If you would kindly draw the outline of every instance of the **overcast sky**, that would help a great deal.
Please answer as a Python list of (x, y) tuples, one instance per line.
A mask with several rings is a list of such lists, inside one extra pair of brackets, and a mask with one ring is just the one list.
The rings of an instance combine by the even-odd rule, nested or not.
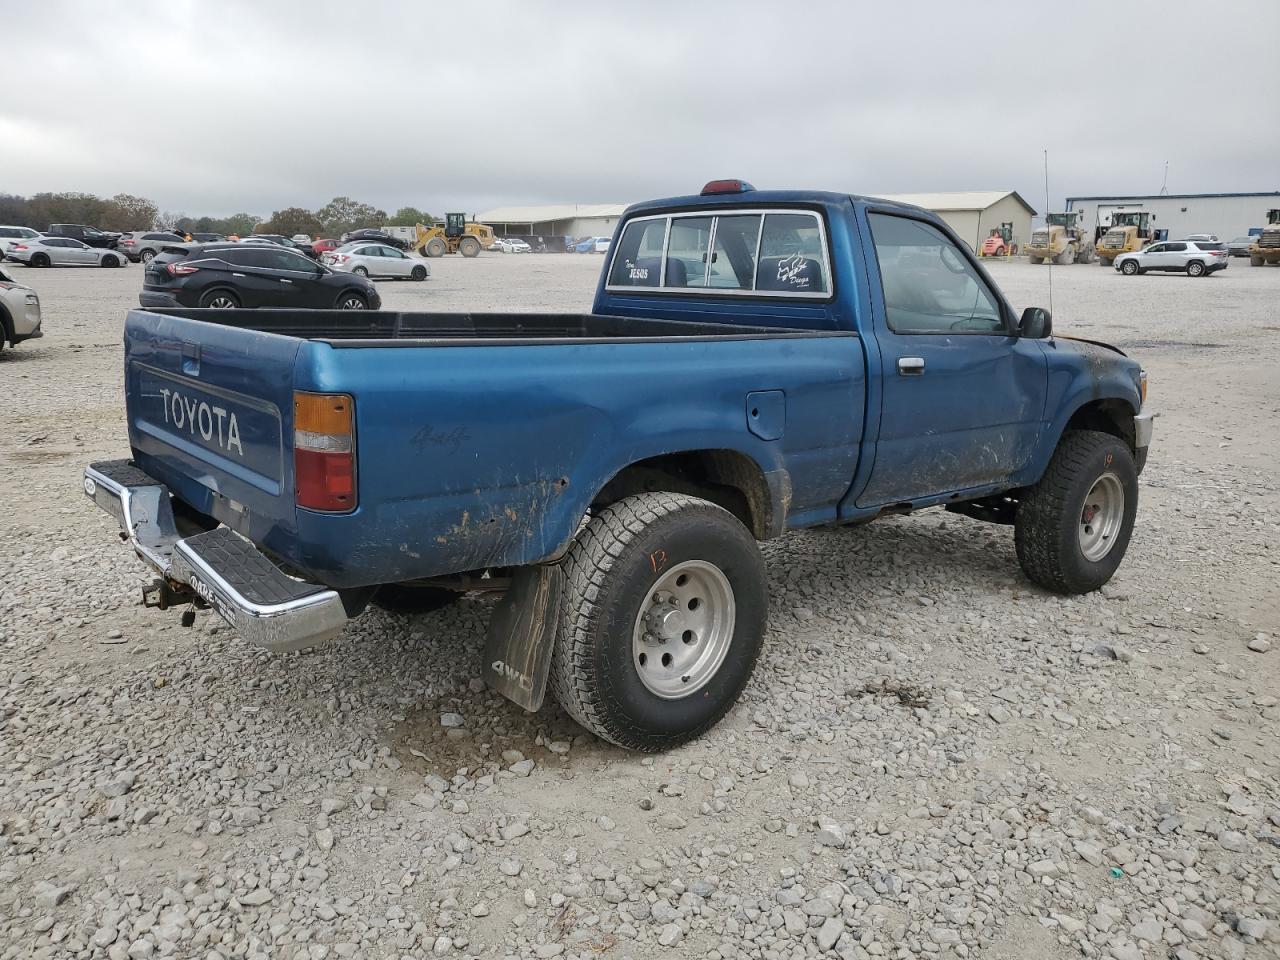
[(268, 213), (287, 206), (317, 207), (340, 194), (386, 207), (479, 210), (506, 203), (620, 202), (696, 191), (708, 178), (742, 176), (762, 188), (821, 188), (867, 193), (1016, 188), (1040, 211), (1045, 207), (1042, 150), (1048, 148), (1052, 205), (1067, 195), (1158, 193), (1167, 161), (1170, 193), (1280, 190), (1280, 102), (1274, 80), (1280, 1), (1023, 3), (595, 2), (516, 2), (140, 0), (119, 4), (42, 0), (4, 4), (0, 108), (0, 192), (81, 191), (143, 194), (167, 210), (197, 214)]

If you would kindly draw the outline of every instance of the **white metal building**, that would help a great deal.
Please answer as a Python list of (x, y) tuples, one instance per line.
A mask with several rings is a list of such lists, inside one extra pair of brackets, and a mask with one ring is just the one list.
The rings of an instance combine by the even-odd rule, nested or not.
[(977, 250), (993, 229), (1005, 222), (1013, 223), (1013, 241), (1021, 249), (1029, 240), (1032, 218), (1038, 213), (1015, 191), (968, 191), (964, 192), (899, 194), (883, 195), (883, 199), (915, 205), (937, 213), (972, 249)]
[(497, 235), (586, 237), (591, 236), (612, 236), (615, 227), (627, 204), (560, 204), (556, 205), (502, 207), (476, 214), (476, 220), (492, 227)]
[[(915, 205), (935, 212), (975, 250), (993, 229), (1005, 222), (1013, 223), (1014, 240), (1021, 247), (1029, 240), (1032, 218), (1037, 212), (1014, 190), (882, 195), (884, 199)], [(476, 220), (491, 226), (498, 235), (568, 236), (573, 237), (610, 236), (628, 204), (562, 204), (556, 205), (502, 207), (476, 214)]]
[(1194, 233), (1212, 233), (1224, 241), (1248, 234), (1250, 230), (1266, 226), (1268, 210), (1280, 208), (1280, 191), (1269, 192), (1105, 197), (1069, 197), (1066, 201), (1067, 210), (1081, 210), (1083, 226), (1097, 232), (1110, 226), (1112, 213), (1123, 211), (1143, 211), (1152, 213), (1154, 230), (1168, 230), (1167, 239), (1178, 239)]

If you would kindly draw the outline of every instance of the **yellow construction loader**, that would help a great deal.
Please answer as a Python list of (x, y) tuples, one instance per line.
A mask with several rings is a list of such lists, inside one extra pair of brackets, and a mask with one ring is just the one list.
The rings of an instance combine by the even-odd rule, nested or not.
[(1260, 266), (1280, 263), (1280, 209), (1273, 209), (1268, 211), (1268, 224), (1256, 238), (1254, 243), (1250, 245), (1249, 252), (1251, 266)]
[(1093, 262), (1095, 250), (1094, 245), (1078, 222), (1079, 211), (1063, 213), (1051, 213), (1046, 215), (1046, 225), (1032, 232), (1027, 249), (1031, 263), (1036, 264), (1049, 260), (1056, 264), (1087, 263)]
[(482, 249), (492, 248), (496, 236), (490, 226), (475, 222), (467, 222), (465, 213), (447, 213), (443, 225), (437, 224), (427, 227), (420, 223), (416, 225), (416, 236), (413, 246), (424, 257), (438, 257), (448, 254), (460, 253), (465, 257), (472, 258), (478, 256)]
[(1152, 242), (1153, 234), (1150, 224), (1150, 212), (1129, 211), (1113, 213), (1110, 227), (1097, 243), (1096, 250), (1099, 259), (1104, 266), (1112, 265), (1114, 259), (1124, 253), (1135, 252), (1144, 248)]

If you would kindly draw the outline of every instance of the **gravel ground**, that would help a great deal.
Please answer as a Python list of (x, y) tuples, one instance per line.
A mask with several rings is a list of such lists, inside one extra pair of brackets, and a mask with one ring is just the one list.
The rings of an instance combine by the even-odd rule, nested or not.
[[(418, 618), (372, 611), (327, 649), (277, 658), (252, 649), (203, 613), (192, 630), (136, 603), (144, 572), (79, 490), (82, 464), (127, 452), (121, 397), (121, 320), (137, 293), (141, 270), (13, 271), (42, 293), (47, 337), (0, 354), (0, 459), (7, 497), (0, 536), (0, 957), (148, 958), (739, 957), (1255, 958), (1280, 956), (1280, 654), (1280, 488), (1274, 471), (1280, 446), (1280, 271), (1233, 264), (1224, 276), (1123, 278), (1098, 266), (1053, 269), (1057, 330), (1130, 348), (1152, 372), (1151, 400), (1161, 411), (1130, 555), (1107, 590), (1079, 599), (1047, 595), (1020, 576), (1009, 530), (941, 513), (794, 534), (765, 546), (772, 591), (766, 652), (740, 704), (705, 739), (662, 757), (631, 756), (587, 737), (553, 706), (530, 717), (479, 683), (482, 632), (493, 601), (479, 598)], [(388, 308), (588, 309), (600, 258), (492, 255), (436, 261), (431, 282), (383, 286)], [(1015, 262), (991, 268), (1017, 305), (1047, 303), (1048, 268)]]

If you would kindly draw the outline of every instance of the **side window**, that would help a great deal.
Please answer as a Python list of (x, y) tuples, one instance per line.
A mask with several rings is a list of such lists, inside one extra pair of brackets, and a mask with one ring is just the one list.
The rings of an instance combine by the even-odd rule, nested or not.
[(947, 237), (931, 225), (904, 217), (873, 213), (869, 215), (881, 276), (888, 326), (895, 332), (903, 334), (972, 333), (1005, 334), (1007, 330), (996, 299), (962, 254)]
[(712, 217), (682, 217), (672, 219), (668, 246), (665, 287), (702, 287), (706, 286), (708, 252), (712, 222)]
[(280, 250), (274, 254), (280, 269), (298, 272), (311, 273), (314, 269), (314, 263), (304, 255), (291, 252), (287, 250)]
[(661, 261), (666, 228), (666, 218), (638, 220), (629, 223), (620, 238), (608, 281), (609, 285), (658, 287), (661, 275)]
[(1185, 252), (1187, 249), (1187, 243), (1174, 242), (1173, 243), (1169, 243), (1164, 246), (1164, 252)]
[(1159, 243), (1148, 247), (1146, 252), (1151, 253), (1159, 253), (1164, 252), (1168, 249), (1166, 244)]
[(787, 213), (783, 214), (767, 214), (764, 219), (755, 289), (761, 291), (804, 293), (826, 293), (831, 289), (825, 266), (822, 236), (816, 215)]
[(717, 219), (708, 286), (715, 288), (752, 290), (754, 285), (756, 250), (761, 218), (756, 215), (740, 216), (722, 216)]
[(272, 266), (268, 257), (269, 251), (258, 245), (247, 245), (242, 248), (226, 251), (221, 255), (232, 264), (252, 268), (267, 268)]

